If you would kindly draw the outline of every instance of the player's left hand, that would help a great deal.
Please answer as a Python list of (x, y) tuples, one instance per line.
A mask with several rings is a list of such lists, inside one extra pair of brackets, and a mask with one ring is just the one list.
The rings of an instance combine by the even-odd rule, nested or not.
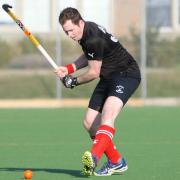
[(68, 75), (68, 72), (67, 67), (63, 66), (59, 66), (58, 68), (54, 70), (55, 74), (60, 77), (61, 80), (64, 76)]
[(71, 88), (71, 89), (78, 85), (77, 81), (77, 77), (74, 77), (70, 75), (66, 75), (68, 76), (64, 76), (62, 79), (62, 81), (65, 87), (67, 88)]

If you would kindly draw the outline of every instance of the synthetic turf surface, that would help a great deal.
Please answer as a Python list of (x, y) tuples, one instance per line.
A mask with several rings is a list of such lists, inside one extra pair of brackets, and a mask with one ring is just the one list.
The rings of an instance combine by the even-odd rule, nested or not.
[[(14, 180), (23, 179), (23, 173), (24, 169), (31, 169), (33, 172), (33, 180), (52, 180), (87, 179), (80, 174), (81, 166), (81, 156), (83, 152), (91, 147), (91, 141), (82, 126), (82, 121), (85, 109), (67, 108), (63, 109), (0, 109), (0, 180)], [(128, 171), (121, 175), (114, 175), (110, 177), (91, 177), (91, 179), (132, 180), (180, 180), (180, 107), (152, 107), (132, 108), (126, 107), (118, 117), (116, 124), (116, 135), (114, 139), (118, 147), (127, 160), (129, 167)], [(103, 158), (101, 164), (105, 159)]]

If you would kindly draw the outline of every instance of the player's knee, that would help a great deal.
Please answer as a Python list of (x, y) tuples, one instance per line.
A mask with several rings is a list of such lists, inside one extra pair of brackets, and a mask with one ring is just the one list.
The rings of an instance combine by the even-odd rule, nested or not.
[(112, 119), (116, 116), (115, 115), (114, 111), (110, 109), (111, 110), (104, 110), (104, 112), (102, 114), (102, 120), (106, 120), (107, 118), (107, 120)]
[(91, 127), (91, 123), (86, 119), (84, 119), (83, 124), (84, 128), (88, 131), (89, 131)]

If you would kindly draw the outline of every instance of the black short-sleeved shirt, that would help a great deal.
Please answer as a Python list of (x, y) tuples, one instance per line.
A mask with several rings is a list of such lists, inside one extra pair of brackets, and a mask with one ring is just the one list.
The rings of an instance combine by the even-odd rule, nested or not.
[(102, 64), (100, 73), (100, 77), (102, 77), (106, 79), (110, 79), (114, 73), (122, 72), (126, 72), (129, 76), (137, 78), (140, 78), (140, 73), (139, 68), (135, 60), (120, 43), (115, 37), (110, 34), (102, 27), (92, 22), (85, 22), (84, 30), (82, 39), (79, 42), (86, 57), (87, 57), (88, 61), (93, 60), (102, 60)]

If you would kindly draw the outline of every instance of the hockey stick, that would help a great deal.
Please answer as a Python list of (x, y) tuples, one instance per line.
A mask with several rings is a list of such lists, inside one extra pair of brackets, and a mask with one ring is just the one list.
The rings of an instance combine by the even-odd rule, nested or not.
[(15, 15), (9, 8), (11, 8), (13, 7), (7, 4), (3, 4), (5, 5), (2, 5), (2, 7), (8, 14), (18, 25), (23, 31), (26, 36), (28, 37), (35, 47), (37, 47), (38, 50), (43, 54), (46, 59), (54, 69), (57, 69), (58, 67), (56, 63), (54, 61), (49, 55), (39, 42), (35, 37), (36, 36), (33, 36), (23, 24)]

